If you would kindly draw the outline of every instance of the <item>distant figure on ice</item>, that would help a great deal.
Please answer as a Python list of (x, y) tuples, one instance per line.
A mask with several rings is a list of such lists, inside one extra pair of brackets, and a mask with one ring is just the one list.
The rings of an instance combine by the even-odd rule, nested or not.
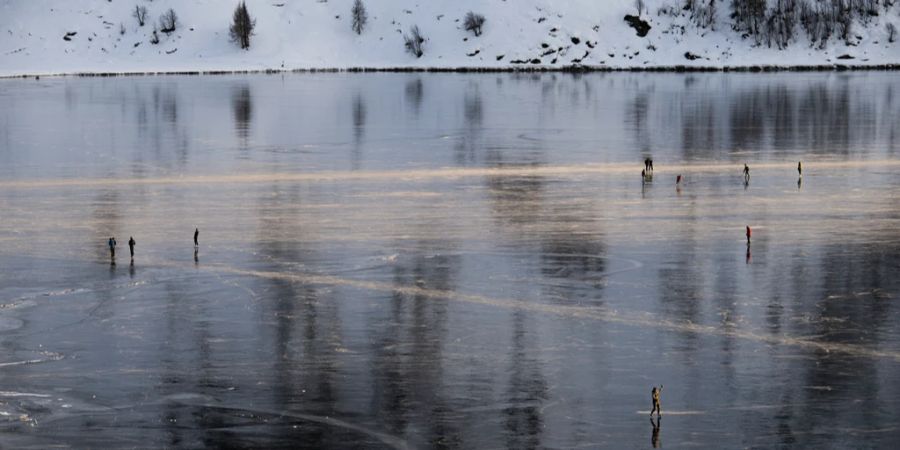
[(748, 183), (750, 178), (750, 170), (747, 164), (745, 164), (744, 167), (743, 171), (744, 179), (745, 183)]
[(660, 399), (660, 394), (663, 387), (662, 385), (658, 388), (654, 386), (651, 391), (652, 403), (652, 408), (650, 413), (651, 417), (655, 411), (657, 413), (657, 417), (661, 417)]
[(800, 162), (798, 162), (798, 164), (797, 168), (799, 176), (802, 177), (802, 161)]
[(644, 171), (643, 169), (641, 173), (642, 177), (642, 182), (648, 181), (647, 180), (646, 168)]
[(751, 229), (749, 226), (746, 226), (746, 231), (747, 245), (750, 245), (751, 241), (752, 230)]
[(650, 160), (649, 158), (645, 158), (644, 162), (645, 166), (645, 171), (649, 172), (650, 168)]
[(115, 260), (115, 253), (116, 241), (114, 237), (110, 237), (108, 241), (108, 245), (110, 250), (111, 259)]
[(676, 185), (679, 185), (681, 183), (682, 179), (682, 175), (678, 174), (676, 178)]
[(134, 255), (134, 247), (136, 243), (132, 236), (129, 240), (128, 243), (130, 252), (130, 256), (133, 261)]
[(649, 166), (649, 172), (653, 172), (653, 161), (651, 157), (649, 160), (648, 158)]
[(195, 248), (199, 246), (198, 240), (199, 234), (199, 229), (195, 227), (195, 231), (193, 236)]

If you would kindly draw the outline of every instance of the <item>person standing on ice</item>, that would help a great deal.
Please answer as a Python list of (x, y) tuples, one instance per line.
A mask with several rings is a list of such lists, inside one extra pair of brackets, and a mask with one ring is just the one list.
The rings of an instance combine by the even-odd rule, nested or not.
[(660, 394), (663, 387), (661, 384), (659, 388), (654, 386), (651, 391), (652, 403), (652, 408), (650, 413), (651, 417), (655, 411), (658, 417), (661, 417), (660, 398)]
[(748, 182), (749, 182), (750, 176), (750, 170), (747, 164), (745, 163), (744, 167), (743, 172), (745, 183)]
[(749, 226), (746, 226), (746, 231), (747, 245), (750, 245), (751, 241), (752, 230), (751, 229)]
[(108, 241), (108, 245), (110, 250), (111, 259), (115, 260), (115, 253), (116, 241), (114, 237), (110, 237)]
[(198, 240), (199, 234), (199, 229), (197, 228), (195, 228), (194, 236), (193, 236), (195, 248), (199, 246)]
[(800, 162), (798, 162), (798, 166), (797, 167), (799, 176), (802, 177), (802, 161)]
[(129, 240), (128, 243), (130, 252), (130, 256), (133, 261), (134, 255), (134, 247), (136, 243), (132, 236)]

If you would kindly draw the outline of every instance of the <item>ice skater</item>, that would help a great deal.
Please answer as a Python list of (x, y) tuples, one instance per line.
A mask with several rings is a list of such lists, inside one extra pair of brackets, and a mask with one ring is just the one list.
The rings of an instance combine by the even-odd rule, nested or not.
[(802, 176), (802, 161), (798, 162), (797, 171), (798, 169), (798, 174), (801, 178)]
[(661, 417), (660, 398), (661, 391), (663, 387), (661, 384), (659, 388), (654, 386), (651, 391), (652, 403), (652, 408), (650, 414), (651, 417), (655, 411), (657, 413), (657, 417)]
[(653, 162), (652, 158), (649, 158), (648, 160), (649, 168), (649, 172), (653, 172)]
[(746, 233), (747, 245), (749, 246), (751, 243), (751, 239), (752, 231), (750, 227), (748, 226), (746, 226)]
[(195, 247), (199, 247), (198, 239), (199, 235), (199, 229), (195, 227), (195, 231), (193, 237)]
[(134, 248), (136, 243), (132, 236), (129, 240), (128, 242), (130, 253), (131, 260), (133, 261), (134, 257)]
[(680, 185), (680, 184), (682, 180), (682, 175), (678, 174), (676, 178), (676, 185)]
[(110, 250), (111, 261), (115, 259), (115, 253), (116, 241), (114, 237), (110, 237), (108, 241), (108, 245)]
[(647, 177), (646, 168), (644, 171), (643, 169), (641, 173), (642, 177), (642, 182), (646, 182), (647, 181)]
[(645, 166), (645, 171), (649, 172), (650, 168), (650, 160), (649, 158), (645, 158), (644, 162)]
[(750, 170), (748, 165), (746, 163), (744, 166), (743, 172), (745, 184), (748, 183), (749, 183), (750, 177)]

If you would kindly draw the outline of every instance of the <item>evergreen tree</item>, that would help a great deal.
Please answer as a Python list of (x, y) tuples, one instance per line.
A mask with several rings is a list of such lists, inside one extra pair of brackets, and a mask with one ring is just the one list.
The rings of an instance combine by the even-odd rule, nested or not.
[(250, 36), (253, 35), (253, 30), (255, 27), (255, 20), (250, 15), (247, 9), (245, 2), (241, 1), (235, 9), (233, 15), (233, 22), (230, 28), (230, 33), (231, 39), (243, 49), (249, 49), (250, 45)]

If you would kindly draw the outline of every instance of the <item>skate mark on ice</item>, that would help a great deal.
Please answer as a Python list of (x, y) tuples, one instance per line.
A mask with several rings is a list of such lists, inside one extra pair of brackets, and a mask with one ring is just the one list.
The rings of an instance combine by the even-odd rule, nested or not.
[(624, 313), (600, 307), (567, 306), (533, 303), (511, 298), (494, 298), (480, 295), (412, 286), (406, 286), (385, 282), (357, 280), (326, 275), (247, 270), (217, 265), (205, 267), (205, 270), (217, 271), (231, 274), (303, 283), (350, 287), (360, 289), (394, 293), (434, 299), (444, 299), (501, 308), (514, 309), (582, 319), (589, 319), (611, 323), (706, 335), (727, 337), (769, 344), (790, 346), (874, 358), (886, 358), (900, 361), (900, 352), (867, 348), (859, 345), (849, 344), (819, 342), (805, 338), (798, 338), (785, 335), (767, 335), (743, 330), (723, 329), (712, 326), (661, 319), (649, 313)]
[(36, 358), (32, 359), (15, 361), (5, 362), (0, 362), (0, 369), (8, 367), (36, 364), (47, 362), (58, 361), (64, 358), (62, 354), (51, 352), (41, 352), (40, 355), (44, 357), (40, 358)]
[[(359, 181), (420, 181), (440, 179), (455, 179), (475, 177), (565, 176), (594, 174), (623, 175), (630, 176), (634, 171), (634, 163), (615, 163), (610, 164), (555, 165), (490, 168), (451, 168), (369, 171), (330, 171), (299, 173), (259, 173), (224, 175), (163, 176), (137, 179), (129, 178), (109, 178), (71, 179), (65, 178), (0, 181), (0, 188), (56, 188), (60, 187), (79, 188), (105, 186), (184, 185), (235, 184), (256, 184), (278, 182), (336, 182)], [(867, 160), (863, 161), (829, 161), (817, 162), (814, 167), (817, 171), (826, 170), (860, 168), (867, 167), (883, 168), (900, 166), (900, 160)], [(736, 164), (676, 164), (659, 168), (658, 173), (708, 173), (727, 172), (735, 170)], [(756, 163), (753, 168), (757, 172), (793, 168), (793, 163)]]
[[(662, 416), (681, 416), (700, 415), (704, 415), (708, 412), (704, 411), (694, 410), (681, 410), (683, 411), (675, 410), (668, 410), (664, 413), (662, 413)], [(637, 414), (646, 415), (650, 415), (650, 410), (640, 410), (635, 412)]]

